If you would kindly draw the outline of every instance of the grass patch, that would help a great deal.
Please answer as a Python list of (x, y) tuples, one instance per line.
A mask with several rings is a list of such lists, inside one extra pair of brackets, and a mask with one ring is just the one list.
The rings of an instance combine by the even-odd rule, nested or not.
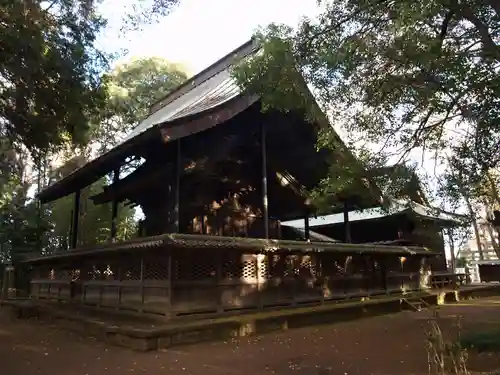
[(481, 353), (482, 352), (500, 352), (500, 326), (495, 326), (494, 328), (482, 331), (476, 332), (471, 332), (463, 334), (461, 339), (461, 343), (462, 347)]

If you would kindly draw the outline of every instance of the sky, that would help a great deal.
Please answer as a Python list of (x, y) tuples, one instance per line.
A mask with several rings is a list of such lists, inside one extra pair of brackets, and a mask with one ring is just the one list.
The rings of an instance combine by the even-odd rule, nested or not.
[[(199, 72), (247, 41), (259, 27), (265, 26), (273, 22), (296, 26), (302, 17), (314, 18), (322, 10), (317, 4), (317, 0), (255, 0), (247, 2), (231, 0), (180, 0), (180, 5), (159, 22), (147, 26), (141, 31), (124, 34), (120, 31), (124, 9), (138, 0), (104, 0), (99, 9), (109, 23), (106, 31), (98, 41), (107, 52), (129, 51), (115, 63), (124, 62), (133, 58), (155, 56), (164, 58), (183, 67), (188, 75), (193, 75)], [(432, 160), (423, 161), (418, 151), (409, 158), (433, 176), (435, 166)], [(336, 131), (345, 139), (341, 128)]]
[[(110, 53), (127, 50), (123, 58), (117, 60), (115, 64), (135, 58), (155, 56), (164, 58), (173, 63), (182, 65), (188, 75), (193, 75), (199, 72), (249, 40), (256, 30), (271, 23), (283, 23), (295, 27), (302, 17), (314, 17), (319, 11), (316, 0), (255, 0), (248, 2), (229, 0), (180, 0), (180, 4), (167, 16), (159, 22), (148, 26), (141, 31), (128, 33), (124, 37), (120, 31), (121, 15), (116, 8), (121, 1), (134, 1), (132, 0), (105, 0), (102, 4), (100, 10), (109, 23), (105, 33), (97, 41), (105, 51)], [(137, 216), (142, 216), (138, 211)]]
[(107, 31), (100, 39), (100, 43), (108, 51), (115, 51), (121, 48), (129, 50), (124, 60), (134, 57), (155, 56), (164, 58), (173, 63), (181, 63), (186, 69), (188, 74), (195, 74), (247, 41), (259, 26), (265, 26), (272, 22), (295, 26), (303, 16), (314, 17), (318, 11), (316, 0), (255, 0), (248, 2), (229, 0), (181, 0), (179, 5), (171, 13), (158, 23), (148, 26), (142, 31), (127, 34), (126, 38), (121, 36), (118, 25), (120, 20), (116, 11), (118, 0), (105, 0), (101, 7), (101, 12), (111, 21)]
[[(247, 2), (231, 0), (180, 0), (180, 5), (159, 22), (147, 26), (142, 31), (130, 32), (124, 35), (120, 31), (124, 4), (130, 4), (137, 0), (103, 0), (100, 10), (110, 23), (106, 31), (98, 41), (107, 52), (114, 52), (124, 49), (128, 51), (117, 63), (133, 58), (155, 56), (164, 58), (173, 63), (181, 64), (189, 75), (196, 74), (250, 39), (254, 32), (260, 27), (273, 22), (296, 26), (302, 17), (314, 18), (320, 11), (316, 0), (255, 0)], [(434, 163), (427, 160), (423, 162), (418, 153), (410, 158), (433, 175)], [(336, 129), (342, 135), (341, 129)]]
[[(302, 17), (314, 18), (321, 10), (316, 0), (255, 0), (248, 2), (229, 0), (180, 0), (180, 5), (159, 22), (148, 26), (141, 31), (128, 33), (124, 36), (120, 31), (124, 8), (137, 0), (103, 0), (100, 10), (109, 22), (106, 32), (100, 37), (99, 42), (106, 51), (115, 52), (124, 49), (128, 51), (117, 63), (126, 61), (132, 58), (154, 56), (165, 58), (173, 63), (181, 64), (190, 76), (199, 72), (247, 41), (259, 27), (275, 22), (296, 26)], [(423, 162), (417, 151), (410, 159), (419, 164), (432, 175), (434, 174), (434, 163), (427, 160)], [(346, 138), (341, 129), (336, 129), (343, 138)]]

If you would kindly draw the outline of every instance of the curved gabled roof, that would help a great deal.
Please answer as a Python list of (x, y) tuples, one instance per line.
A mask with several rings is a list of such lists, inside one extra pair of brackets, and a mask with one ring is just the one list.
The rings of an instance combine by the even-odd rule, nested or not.
[[(134, 155), (147, 140), (163, 137), (165, 142), (195, 134), (226, 121), (256, 102), (259, 98), (243, 91), (231, 75), (233, 67), (243, 59), (251, 57), (259, 51), (255, 40), (250, 40), (183, 84), (163, 99), (153, 105), (149, 115), (121, 142), (107, 152), (79, 168), (63, 179), (49, 186), (37, 196), (43, 204), (67, 195), (93, 183), (122, 164), (126, 158)], [(336, 156), (345, 163), (356, 167), (360, 178), (355, 180), (362, 191), (354, 191), (352, 195), (367, 198), (363, 205), (372, 207), (383, 202), (380, 190), (367, 174), (354, 156), (345, 145), (335, 132), (338, 145)], [(313, 96), (308, 90), (304, 81), (304, 94), (317, 106)], [(325, 115), (320, 126), (331, 126)]]
[[(231, 68), (242, 59), (256, 52), (256, 47), (254, 41), (250, 40), (215, 63), (185, 82), (164, 98), (153, 105), (149, 115), (120, 142), (113, 148), (73, 172), (63, 179), (49, 186), (37, 196), (44, 203), (49, 202), (69, 194), (82, 187), (88, 186), (112, 170), (127, 157), (132, 155), (134, 146), (149, 137), (159, 134), (159, 126), (177, 125), (184, 120), (188, 121), (197, 116), (202, 116), (214, 109), (227, 104), (234, 99), (243, 95), (238, 85), (231, 77)], [(249, 105), (255, 100), (249, 100)]]

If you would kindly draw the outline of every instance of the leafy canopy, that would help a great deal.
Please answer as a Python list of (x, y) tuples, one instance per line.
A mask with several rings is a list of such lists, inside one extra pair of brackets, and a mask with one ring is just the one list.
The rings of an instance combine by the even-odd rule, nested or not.
[[(96, 124), (92, 130), (92, 141), (88, 147), (98, 143), (102, 152), (108, 149), (123, 135), (127, 133), (146, 116), (151, 105), (163, 97), (187, 79), (186, 75), (179, 67), (159, 58), (143, 58), (119, 65), (108, 74), (107, 81), (109, 97), (99, 117), (101, 121)], [(100, 193), (111, 180), (103, 178), (83, 190), (81, 200), (78, 245), (90, 245), (108, 241), (110, 237), (111, 221), (111, 204), (94, 205), (89, 197)], [(73, 196), (67, 196), (56, 201), (49, 205), (46, 214), (52, 229), (47, 240), (47, 250), (64, 249), (68, 247), (69, 235), (71, 218), (74, 202)], [(123, 240), (128, 239), (137, 233), (137, 224), (134, 218), (134, 209), (124, 205), (120, 205), (117, 218), (117, 240)], [(63, 178), (87, 161), (82, 155), (69, 159), (65, 165), (54, 172), (52, 177), (56, 179)]]
[[(0, 32), (2, 36), (0, 43), (0, 135), (8, 137), (13, 144), (22, 145), (35, 154), (68, 141), (81, 145), (88, 140), (89, 121), (104, 107), (107, 95), (102, 74), (108, 67), (109, 56), (97, 47), (96, 39), (105, 29), (107, 21), (98, 13), (101, 0), (53, 0), (47, 1), (1, 0), (0, 5)], [(125, 29), (136, 29), (147, 23), (155, 21), (168, 13), (178, 0), (132, 0), (123, 2), (114, 0), (117, 12), (124, 14), (122, 22)]]
[[(237, 78), (248, 89), (261, 95), (267, 108), (294, 109), (304, 104), (289, 97), (296, 88), (288, 73), (293, 68), (298, 69), (313, 89), (320, 104), (328, 114), (334, 127), (345, 131), (351, 142), (366, 154), (367, 146), (377, 146), (375, 160), (382, 164), (394, 156), (403, 161), (413, 149), (431, 150), (437, 157), (444, 152), (461, 160), (467, 159), (469, 173), (480, 172), (498, 166), (500, 159), (500, 76), (500, 7), (495, 0), (464, 0), (398, 1), (339, 0), (321, 2), (325, 9), (317, 19), (301, 21), (296, 30), (280, 25), (271, 25), (257, 35), (263, 46), (261, 55), (242, 66), (236, 73)], [(373, 153), (365, 159), (373, 159)]]
[(134, 60), (116, 66), (106, 77), (109, 96), (105, 106), (101, 112), (97, 122), (92, 130), (92, 139), (100, 143), (100, 150), (103, 151), (111, 147), (122, 135), (126, 134), (147, 116), (149, 109), (152, 105), (178, 86), (188, 78), (181, 67), (157, 57), (149, 57)]
[[(34, 241), (39, 233), (50, 234), (51, 223), (38, 218), (38, 209), (27, 197), (28, 190), (33, 184), (33, 170), (45, 180), (45, 167), (41, 166), (48, 155), (56, 153), (64, 146), (71, 144), (86, 152), (87, 144), (113, 97), (109, 90), (108, 77), (105, 73), (113, 57), (98, 48), (97, 39), (106, 29), (107, 21), (99, 11), (103, 4), (102, 0), (36, 0), (32, 1), (16, 0), (1, 0), (0, 8), (0, 120), (0, 260), (10, 259), (23, 248), (36, 249)], [(119, 16), (123, 31), (135, 30), (164, 16), (177, 4), (179, 0), (110, 0)]]
[(33, 151), (46, 149), (52, 144), (58, 144), (68, 138), (78, 143), (84, 142), (88, 123), (88, 116), (103, 103), (105, 93), (101, 89), (100, 73), (105, 66), (105, 57), (94, 46), (97, 35), (106, 23), (96, 12), (94, 2), (61, 0), (51, 2), (14, 0), (0, 2), (0, 16), (2, 40), (0, 44), (0, 75), (1, 79), (0, 120), (0, 133)]

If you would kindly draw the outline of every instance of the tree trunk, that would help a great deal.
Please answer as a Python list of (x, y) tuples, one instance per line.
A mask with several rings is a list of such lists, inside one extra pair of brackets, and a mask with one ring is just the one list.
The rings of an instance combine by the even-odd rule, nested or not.
[[(492, 211), (496, 208), (500, 209), (500, 195), (495, 180), (491, 174), (489, 170), (486, 173), (486, 177), (490, 186), (490, 189), (488, 189), (491, 195), (490, 198), (492, 199), (494, 207)], [(494, 227), (490, 224), (488, 228), (489, 233), (492, 240), (493, 246), (496, 253), (500, 260), (500, 231), (498, 227)]]
[(476, 241), (477, 247), (479, 254), (480, 260), (484, 260), (484, 256), (480, 236), (479, 226), (477, 220), (476, 215), (469, 198), (464, 193), (463, 195), (467, 208), (468, 212), (472, 220), (472, 224)]
[(493, 200), (494, 204), (500, 206), (500, 197), (499, 192), (497, 188), (495, 179), (493, 177), (489, 171), (486, 172), (486, 177), (488, 181), (490, 189), (487, 190), (489, 190), (491, 194), (490, 198)]

